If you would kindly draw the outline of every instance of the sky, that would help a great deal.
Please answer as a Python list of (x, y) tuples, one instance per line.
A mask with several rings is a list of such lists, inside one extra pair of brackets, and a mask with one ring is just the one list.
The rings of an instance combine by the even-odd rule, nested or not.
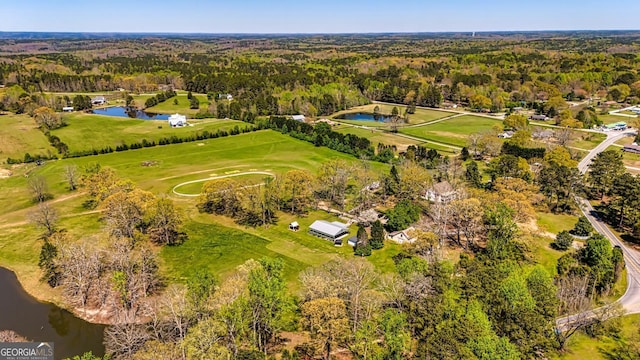
[(429, 0), (314, 0), (230, 0), (226, 1), (198, 0), (106, 0), (102, 1), (54, 0), (0, 0), (0, 31), (118, 32), (207, 33), (348, 33), (513, 31), (548, 30), (615, 30), (640, 29), (640, 0), (617, 0), (613, 2), (588, 0), (441, 0), (437, 1)]

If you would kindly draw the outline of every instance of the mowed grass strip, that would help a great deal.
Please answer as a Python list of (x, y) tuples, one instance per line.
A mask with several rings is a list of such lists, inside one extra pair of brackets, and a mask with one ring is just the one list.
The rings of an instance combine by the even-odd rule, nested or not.
[(469, 135), (478, 132), (491, 130), (495, 126), (503, 127), (501, 120), (475, 116), (471, 115), (464, 115), (439, 122), (434, 124), (430, 124), (418, 127), (406, 128), (401, 128), (399, 132), (424, 139), (462, 147), (467, 145)]
[(333, 130), (340, 133), (355, 135), (369, 139), (374, 146), (379, 143), (386, 145), (394, 145), (399, 148), (405, 148), (411, 145), (417, 145), (417, 141), (381, 131), (341, 125)]
[[(437, 110), (423, 109), (417, 108), (414, 114), (409, 114), (409, 123), (404, 125), (412, 125), (425, 123), (451, 116), (457, 113)], [(405, 113), (406, 106), (400, 105), (374, 104), (369, 104), (334, 113), (331, 117), (335, 118), (348, 113), (356, 113), (360, 112), (365, 113), (374, 113), (375, 106), (379, 106), (379, 114), (384, 115), (390, 115), (394, 107), (397, 107), (401, 116)], [(356, 125), (359, 125), (371, 127), (387, 127), (390, 125), (385, 122), (349, 120), (337, 119), (338, 121)]]
[(22, 159), (27, 152), (33, 155), (40, 154), (44, 155), (49, 152), (56, 153), (55, 149), (51, 147), (47, 139), (37, 126), (32, 118), (25, 114), (18, 115), (8, 114), (6, 115), (0, 115), (0, 163), (5, 163), (8, 157)]
[(140, 142), (144, 139), (157, 142), (160, 138), (173, 136), (184, 137), (203, 131), (215, 132), (220, 129), (228, 131), (236, 126), (241, 128), (253, 126), (242, 121), (213, 119), (205, 120), (189, 120), (194, 126), (175, 128), (170, 127), (167, 121), (130, 119), (110, 116), (79, 113), (65, 115), (64, 119), (68, 125), (50, 132), (70, 147), (70, 151), (99, 150), (106, 147), (114, 148), (119, 145)]

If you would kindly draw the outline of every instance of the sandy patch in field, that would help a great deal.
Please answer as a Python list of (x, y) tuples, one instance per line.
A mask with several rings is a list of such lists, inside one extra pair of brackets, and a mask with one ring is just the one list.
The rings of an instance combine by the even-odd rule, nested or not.
[(0, 169), (0, 178), (8, 178), (14, 174), (9, 170), (4, 169)]

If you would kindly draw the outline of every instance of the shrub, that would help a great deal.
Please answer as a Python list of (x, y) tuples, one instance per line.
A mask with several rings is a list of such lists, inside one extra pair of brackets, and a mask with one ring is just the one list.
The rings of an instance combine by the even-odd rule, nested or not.
[(567, 231), (563, 231), (559, 233), (558, 233), (554, 242), (551, 244), (553, 248), (564, 251), (568, 250), (571, 246), (573, 242), (573, 236)]

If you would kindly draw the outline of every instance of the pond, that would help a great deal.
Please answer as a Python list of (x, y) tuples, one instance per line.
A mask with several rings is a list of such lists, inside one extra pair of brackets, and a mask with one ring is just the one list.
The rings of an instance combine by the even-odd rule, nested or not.
[(0, 330), (12, 330), (30, 341), (41, 342), (54, 342), (55, 359), (63, 359), (91, 351), (96, 355), (100, 356), (104, 355), (103, 334), (104, 326), (90, 323), (76, 317), (71, 313), (52, 304), (39, 302), (28, 294), (21, 286), (14, 273), (7, 269), (0, 267)]
[(386, 122), (391, 119), (391, 116), (387, 115), (376, 114), (368, 113), (357, 112), (355, 113), (348, 113), (340, 115), (335, 118), (340, 119), (347, 120), (364, 121)]
[(164, 114), (149, 113), (142, 110), (135, 109), (122, 106), (117, 106), (115, 107), (110, 107), (98, 109), (91, 110), (90, 113), (101, 115), (111, 116), (118, 117), (131, 118), (145, 120), (168, 120), (170, 115)]

